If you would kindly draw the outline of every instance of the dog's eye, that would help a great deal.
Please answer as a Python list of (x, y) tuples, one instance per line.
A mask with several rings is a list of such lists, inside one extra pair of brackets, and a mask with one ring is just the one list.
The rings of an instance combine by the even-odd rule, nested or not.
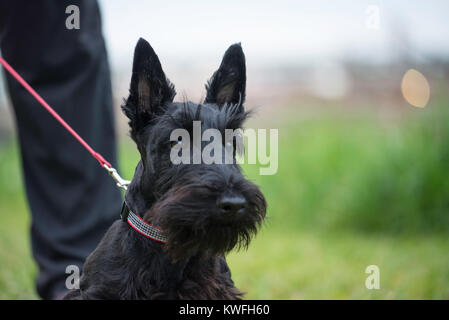
[(171, 148), (172, 147), (173, 147), (177, 145), (182, 145), (182, 138), (180, 137), (178, 137), (178, 140), (172, 141), (170, 141)]
[(233, 142), (228, 141), (228, 142), (225, 143), (225, 147), (227, 151), (227, 152), (231, 152), (231, 150), (234, 156), (235, 154), (235, 147), (233, 143)]
[(235, 137), (231, 143), (231, 141), (227, 141), (225, 144), (225, 150), (226, 148), (227, 152), (231, 152), (232, 150), (232, 154), (234, 158), (236, 154), (236, 144)]

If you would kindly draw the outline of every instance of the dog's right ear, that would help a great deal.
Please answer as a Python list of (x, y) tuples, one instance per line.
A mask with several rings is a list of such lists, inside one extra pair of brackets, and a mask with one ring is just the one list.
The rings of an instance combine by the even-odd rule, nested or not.
[(158, 57), (148, 42), (142, 38), (140, 38), (135, 48), (131, 82), (130, 87), (130, 94), (126, 102), (122, 107), (123, 112), (130, 119), (129, 124), (131, 128), (131, 137), (137, 142), (139, 132), (156, 116), (162, 113), (166, 103), (172, 102), (176, 93), (174, 87), (166, 77), (163, 71)]
[(246, 71), (245, 58), (240, 42), (229, 47), (225, 53), (219, 68), (208, 82), (206, 86), (207, 95), (204, 103), (214, 103), (220, 106), (226, 103), (240, 105), (240, 110), (243, 111), (243, 104), (245, 99), (246, 77)]

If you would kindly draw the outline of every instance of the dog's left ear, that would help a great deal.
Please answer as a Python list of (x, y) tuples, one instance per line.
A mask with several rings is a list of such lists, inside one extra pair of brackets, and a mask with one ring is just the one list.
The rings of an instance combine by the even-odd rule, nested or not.
[(130, 89), (130, 94), (125, 104), (122, 109), (126, 115), (130, 120), (129, 122), (131, 129), (131, 137), (136, 141), (139, 131), (149, 123), (151, 119), (163, 112), (165, 104), (172, 101), (176, 93), (174, 87), (166, 77), (163, 71), (158, 57), (148, 42), (142, 38), (140, 38), (135, 48), (131, 82)]
[(219, 68), (213, 75), (206, 85), (207, 94), (204, 103), (214, 103), (220, 106), (224, 105), (225, 103), (232, 104), (240, 104), (242, 111), (245, 98), (246, 84), (246, 73), (245, 58), (240, 42), (229, 47), (225, 53), (223, 59)]

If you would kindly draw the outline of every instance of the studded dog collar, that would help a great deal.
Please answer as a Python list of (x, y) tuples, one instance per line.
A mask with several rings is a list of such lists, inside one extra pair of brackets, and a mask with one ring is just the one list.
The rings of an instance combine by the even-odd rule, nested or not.
[(126, 222), (135, 230), (144, 236), (150, 239), (154, 240), (158, 242), (165, 243), (167, 242), (167, 238), (163, 231), (159, 228), (154, 226), (148, 222), (144, 221), (144, 220), (129, 209), (128, 205), (124, 201), (122, 208), (121, 215), (121, 219)]

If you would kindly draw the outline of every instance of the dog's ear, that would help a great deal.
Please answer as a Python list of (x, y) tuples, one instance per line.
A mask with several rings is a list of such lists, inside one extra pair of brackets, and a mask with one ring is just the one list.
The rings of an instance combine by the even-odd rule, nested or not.
[(205, 103), (214, 103), (220, 106), (226, 103), (231, 104), (239, 104), (242, 106), (245, 99), (246, 81), (246, 74), (245, 57), (240, 42), (229, 47), (225, 53), (223, 59), (219, 68), (213, 75), (206, 85), (206, 89), (207, 93)]
[(166, 77), (163, 71), (158, 57), (148, 42), (142, 38), (140, 38), (135, 48), (131, 82), (130, 87), (130, 94), (122, 108), (127, 117), (130, 119), (131, 135), (135, 141), (139, 131), (150, 122), (152, 118), (163, 112), (164, 106), (167, 102), (172, 102), (176, 93), (174, 87)]

